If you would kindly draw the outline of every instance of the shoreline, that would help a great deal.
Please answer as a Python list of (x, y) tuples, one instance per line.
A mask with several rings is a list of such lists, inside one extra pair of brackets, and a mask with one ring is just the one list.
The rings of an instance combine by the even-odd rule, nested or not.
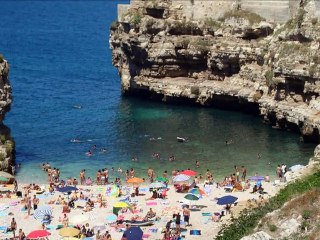
[[(311, 158), (308, 164), (296, 172), (287, 174), (287, 182), (274, 185), (274, 181), (267, 183), (263, 181), (263, 186), (267, 194), (263, 195), (264, 200), (260, 200), (260, 195), (250, 193), (252, 187), (244, 192), (240, 191), (228, 193), (221, 187), (217, 188), (212, 184), (210, 193), (192, 204), (202, 206), (206, 206), (198, 211), (191, 211), (191, 215), (190, 220), (193, 226), (188, 226), (180, 225), (188, 231), (183, 233), (187, 239), (199, 239), (200, 236), (190, 235), (190, 230), (201, 230), (201, 237), (209, 237), (216, 236), (223, 225), (231, 223), (231, 216), (236, 217), (240, 214), (243, 209), (258, 206), (255, 204), (261, 204), (277, 194), (287, 184), (311, 173), (319, 163)], [(166, 222), (172, 218), (172, 214), (182, 211), (182, 203), (188, 204), (192, 203), (184, 198), (185, 194), (175, 192), (172, 184), (169, 184), (169, 189), (166, 201), (162, 199), (147, 200), (151, 195), (147, 189), (149, 184), (145, 182), (139, 185), (142, 195), (137, 197), (132, 197), (139, 210), (136, 214), (128, 213), (122, 214), (127, 218), (131, 218), (137, 215), (143, 217), (150, 208), (153, 208), (160, 220), (156, 222), (150, 227), (141, 227), (144, 232), (148, 237), (148, 239), (162, 239), (161, 229), (164, 229)], [(107, 208), (99, 208), (96, 202), (94, 209), (90, 212), (86, 213), (78, 209), (71, 210), (68, 215), (69, 219), (75, 218), (75, 216), (84, 215), (89, 218), (87, 221), (91, 227), (98, 224), (103, 225), (104, 231), (108, 230), (113, 239), (120, 239), (123, 232), (117, 232), (115, 228), (106, 223), (106, 216), (112, 215), (112, 206), (117, 202), (125, 197), (115, 198), (106, 196)], [(26, 213), (20, 210), (20, 203), (11, 207), (11, 203), (22, 199), (9, 199), (3, 198), (2, 204), (9, 204), (10, 207), (5, 211), (14, 213), (13, 216), (0, 217), (0, 224), (5, 224), (4, 220), (9, 221), (11, 217), (15, 217), (18, 224), (18, 228), (22, 228), (25, 234), (41, 227), (40, 222), (34, 219), (32, 215), (28, 217)], [(226, 214), (219, 222), (215, 222), (202, 215), (202, 213), (211, 213), (225, 211), (224, 207), (216, 204), (216, 199), (225, 195), (230, 195), (238, 197), (238, 205), (231, 208), (231, 214)], [(97, 194), (105, 191), (107, 185), (94, 185), (90, 186), (82, 185), (78, 185), (79, 191), (83, 191), (87, 195), (92, 197), (93, 201), (95, 201)], [(58, 219), (62, 217), (61, 211), (62, 205), (51, 205), (54, 217), (50, 227), (61, 224)], [(46, 205), (50, 200), (55, 199), (62, 194), (55, 191), (53, 195), (36, 195), (40, 200), (39, 206)], [(58, 239), (58, 230), (50, 229), (51, 235), (48, 239)], [(133, 185), (126, 183), (123, 186), (133, 192)], [(21, 182), (18, 184), (21, 191), (23, 186), (30, 184)], [(35, 195), (35, 191), (31, 191), (31, 196)], [(203, 189), (203, 182), (198, 186)], [(8, 236), (8, 234), (0, 235), (0, 237)], [(154, 234), (153, 229), (159, 229)], [(47, 190), (48, 184), (44, 184)], [(168, 212), (164, 211), (166, 208)]]

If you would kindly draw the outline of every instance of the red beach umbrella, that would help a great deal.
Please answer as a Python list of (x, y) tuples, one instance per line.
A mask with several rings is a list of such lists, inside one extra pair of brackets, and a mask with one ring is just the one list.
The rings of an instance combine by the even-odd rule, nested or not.
[(31, 232), (27, 235), (27, 239), (37, 239), (46, 237), (51, 235), (51, 233), (46, 230), (36, 230)]
[(198, 173), (192, 170), (185, 170), (180, 173), (183, 174), (184, 174), (188, 176), (194, 176)]

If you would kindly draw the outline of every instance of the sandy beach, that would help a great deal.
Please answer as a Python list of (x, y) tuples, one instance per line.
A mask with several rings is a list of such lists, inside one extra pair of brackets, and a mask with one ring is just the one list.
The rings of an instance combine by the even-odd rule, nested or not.
[[(139, 186), (140, 196), (130, 197), (130, 204), (136, 205), (134, 212), (128, 211), (125, 213), (119, 212), (120, 218), (129, 219), (140, 217), (141, 219), (146, 215), (151, 207), (158, 218), (152, 226), (142, 226), (143, 234), (143, 239), (163, 239), (162, 229), (164, 230), (167, 222), (172, 218), (173, 214), (182, 213), (182, 208), (184, 204), (191, 205), (190, 222), (191, 226), (187, 226), (181, 221), (181, 229), (186, 230), (181, 233), (182, 239), (199, 239), (202, 237), (212, 237), (217, 234), (222, 224), (226, 223), (232, 215), (236, 215), (244, 208), (250, 205), (248, 201), (250, 199), (253, 205), (260, 201), (259, 197), (259, 193), (250, 193), (253, 187), (245, 191), (226, 192), (225, 188), (214, 185), (206, 185), (206, 193), (197, 201), (190, 201), (184, 198), (187, 193), (177, 193), (172, 185), (168, 185), (167, 197), (164, 199), (159, 198), (151, 200), (147, 200), (153, 195), (149, 191), (148, 184), (144, 183)], [(123, 196), (120, 197), (108, 196), (113, 185), (85, 186), (78, 186), (78, 198), (81, 191), (87, 199), (88, 197), (95, 202), (93, 210), (85, 213), (82, 207), (86, 201), (79, 200), (75, 201), (75, 208), (70, 211), (67, 215), (69, 219), (69, 225), (84, 225), (89, 224), (89, 228), (93, 227), (96, 233), (99, 228), (103, 234), (108, 230), (113, 239), (121, 239), (125, 226), (120, 224), (117, 228), (114, 224), (110, 224), (107, 218), (113, 215), (113, 207), (115, 203), (125, 199), (134, 191), (132, 184), (125, 184), (123, 187)], [(32, 215), (28, 216), (27, 211), (23, 210), (24, 206), (21, 202), (22, 198), (13, 197), (9, 198), (1, 198), (0, 226), (9, 226), (12, 218), (15, 218), (17, 223), (17, 229), (22, 229), (26, 235), (35, 230), (42, 229), (41, 221), (34, 218), (34, 210), (30, 210)], [(40, 202), (38, 208), (42, 206), (49, 206), (52, 211), (52, 222), (45, 226), (50, 233), (49, 239), (62, 239), (59, 234), (59, 230), (56, 230), (57, 226), (62, 225), (63, 213), (62, 214), (63, 205), (49, 204), (58, 199), (59, 195), (67, 200), (69, 196), (54, 190), (52, 194), (48, 192), (48, 185), (40, 186), (46, 190), (42, 193), (37, 195), (37, 191), (31, 191), (30, 196), (36, 195)], [(231, 214), (225, 212), (225, 205), (217, 205), (217, 199), (227, 195), (231, 195), (238, 198), (236, 206), (231, 206)], [(277, 192), (280, 186), (275, 186), (274, 183), (263, 182), (263, 187), (266, 194), (263, 194), (264, 200), (266, 200)], [(222, 210), (226, 213), (219, 222), (212, 221), (213, 213), (221, 213)], [(106, 206), (102, 207), (96, 202), (98, 194), (102, 194)], [(9, 232), (0, 234), (0, 239), (9, 239), (13, 237), (13, 233)], [(190, 230), (201, 230), (201, 235), (190, 235)], [(19, 184), (19, 190), (24, 193), (23, 188), (28, 184)], [(71, 223), (79, 218), (83, 220), (77, 224)], [(203, 189), (203, 183), (200, 183), (198, 188)], [(252, 187), (254, 183), (255, 182), (251, 182)]]

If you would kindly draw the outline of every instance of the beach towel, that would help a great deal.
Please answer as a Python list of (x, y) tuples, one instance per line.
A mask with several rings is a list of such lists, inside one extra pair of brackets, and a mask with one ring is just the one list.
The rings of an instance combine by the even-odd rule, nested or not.
[(149, 238), (150, 236), (150, 234), (143, 234), (142, 238)]
[(8, 213), (6, 212), (0, 212), (0, 217), (8, 216)]
[(158, 229), (156, 228), (150, 228), (148, 231), (151, 233), (157, 233)]
[(190, 235), (201, 235), (201, 230), (190, 230)]
[(0, 232), (7, 232), (7, 226), (0, 226)]
[(204, 212), (203, 211), (202, 216), (212, 216), (212, 213), (208, 212)]
[(146, 205), (149, 206), (156, 206), (157, 204), (157, 202), (146, 202)]

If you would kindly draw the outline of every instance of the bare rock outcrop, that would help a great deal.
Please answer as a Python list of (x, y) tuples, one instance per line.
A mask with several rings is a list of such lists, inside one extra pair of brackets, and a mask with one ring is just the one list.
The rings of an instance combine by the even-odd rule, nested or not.
[(113, 63), (117, 68), (121, 78), (122, 90), (124, 94), (155, 99), (166, 102), (184, 103), (243, 110), (261, 115), (266, 122), (280, 129), (287, 129), (301, 132), (302, 140), (319, 142), (320, 116), (320, 80), (320, 25), (314, 0), (302, 1), (292, 18), (286, 23), (269, 22), (257, 14), (241, 8), (241, 4), (234, 4), (228, 7), (224, 14), (218, 18), (205, 14), (202, 19), (198, 16), (194, 18), (187, 13), (185, 4), (169, 0), (163, 1), (137, 1), (133, 0), (126, 12), (119, 17), (119, 21), (111, 25), (110, 44), (113, 54)]
[(11, 86), (8, 78), (9, 68), (7, 61), (3, 59), (2, 55), (0, 53), (0, 171), (5, 171), (10, 172), (12, 171), (11, 167), (14, 163), (15, 157), (15, 150), (14, 141), (11, 136), (10, 129), (3, 124), (3, 120), (5, 116), (6, 112), (10, 111), (10, 107), (12, 100)]

